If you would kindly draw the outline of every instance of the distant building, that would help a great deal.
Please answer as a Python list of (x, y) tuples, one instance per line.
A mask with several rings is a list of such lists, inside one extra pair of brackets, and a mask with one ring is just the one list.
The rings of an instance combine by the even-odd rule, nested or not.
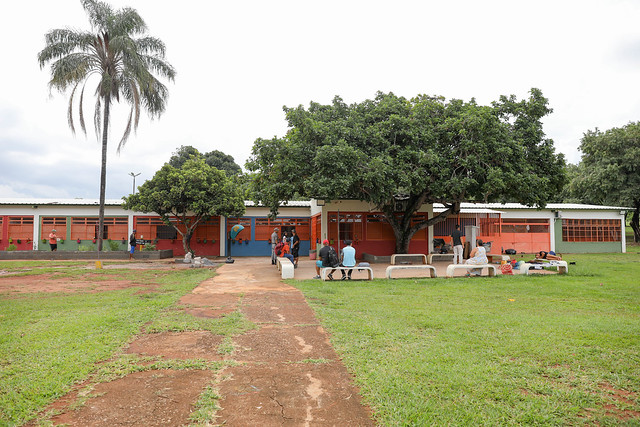
[[(606, 252), (625, 252), (625, 239), (624, 218), (628, 208), (577, 204), (549, 204), (543, 210), (516, 204), (466, 204), (461, 205), (461, 212), (434, 226), (420, 231), (413, 236), (408, 250), (412, 253), (430, 253), (434, 251), (433, 238), (440, 238), (451, 244), (450, 233), (458, 223), (463, 231), (491, 244), (491, 252), (498, 253), (507, 249), (528, 253), (551, 250), (561, 253)], [(306, 256), (315, 251), (322, 240), (329, 239), (337, 249), (344, 245), (344, 240), (352, 240), (359, 256), (365, 253), (382, 256), (392, 254), (395, 249), (395, 238), (391, 228), (384, 219), (383, 214), (367, 203), (351, 200), (326, 201), (290, 201), (281, 207), (277, 219), (270, 219), (268, 208), (247, 202), (245, 216), (238, 218), (213, 217), (196, 229), (190, 245), (200, 256), (226, 256), (228, 230), (235, 224), (243, 225), (244, 229), (232, 243), (232, 256), (270, 256), (269, 238), (274, 228), (278, 228), (280, 237), (295, 228), (301, 240), (300, 256)], [(98, 201), (86, 199), (0, 199), (0, 250), (5, 250), (12, 244), (19, 250), (49, 250), (48, 237), (52, 229), (57, 229), (59, 251), (94, 250), (98, 232)], [(138, 238), (153, 244), (159, 249), (173, 249), (175, 257), (184, 255), (181, 236), (172, 226), (164, 224), (158, 215), (124, 210), (120, 200), (107, 200), (105, 204), (104, 250), (127, 250), (129, 233), (136, 228)], [(445, 208), (437, 205), (426, 205), (417, 213), (416, 220), (431, 217)]]

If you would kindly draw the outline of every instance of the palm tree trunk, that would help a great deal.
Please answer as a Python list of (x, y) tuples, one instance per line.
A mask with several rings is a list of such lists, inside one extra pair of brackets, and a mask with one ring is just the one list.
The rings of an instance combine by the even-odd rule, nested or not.
[(110, 96), (106, 95), (104, 102), (103, 131), (102, 140), (102, 154), (101, 163), (100, 186), (99, 226), (98, 233), (98, 252), (102, 252), (104, 229), (104, 213), (105, 205), (106, 183), (107, 146), (108, 138), (109, 117), (110, 109)]

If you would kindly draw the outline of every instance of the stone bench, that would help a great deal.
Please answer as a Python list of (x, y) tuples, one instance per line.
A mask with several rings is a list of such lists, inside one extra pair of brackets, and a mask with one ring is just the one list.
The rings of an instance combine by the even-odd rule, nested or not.
[(454, 258), (454, 254), (453, 253), (449, 254), (441, 254), (435, 253), (433, 254), (429, 254), (427, 258), (427, 264), (431, 264), (435, 261), (446, 261), (453, 262)]
[(281, 272), (281, 278), (284, 279), (294, 278), (294, 265), (288, 258), (284, 257), (278, 257), (276, 262), (278, 270)]
[(392, 279), (392, 272), (395, 270), (428, 270), (429, 274), (431, 278), (436, 278), (437, 276), (436, 268), (433, 265), (392, 265), (386, 268), (386, 279)]
[(397, 262), (398, 258), (421, 258), (422, 265), (423, 264), (428, 264), (427, 261), (427, 256), (424, 254), (392, 254), (391, 257), (390, 264), (393, 265), (397, 265)]
[[(529, 275), (530, 273), (530, 267), (539, 266), (543, 268), (551, 267), (555, 267), (559, 274), (568, 274), (568, 263), (565, 261), (547, 261), (539, 263), (524, 263), (519, 266), (519, 270), (520, 274)], [(518, 271), (517, 269), (513, 271)]]
[(446, 277), (450, 278), (455, 276), (455, 270), (466, 270), (468, 271), (472, 269), (482, 269), (487, 268), (488, 272), (488, 276), (492, 277), (496, 275), (497, 271), (495, 266), (490, 264), (479, 264), (475, 265), (471, 264), (450, 264), (447, 268), (446, 273)]
[[(373, 271), (371, 267), (360, 267), (356, 266), (352, 267), (338, 267), (323, 267), (321, 270), (321, 278), (323, 281), (327, 280), (328, 275), (331, 270), (344, 271), (346, 275), (347, 270), (352, 270), (355, 272), (361, 271), (363, 270), (367, 272), (367, 280), (373, 280)], [(340, 280), (340, 278), (334, 278), (334, 280)]]

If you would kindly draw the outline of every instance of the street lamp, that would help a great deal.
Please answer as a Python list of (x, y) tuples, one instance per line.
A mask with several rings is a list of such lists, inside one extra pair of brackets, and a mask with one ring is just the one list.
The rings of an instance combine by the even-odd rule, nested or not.
[(129, 175), (133, 177), (133, 189), (132, 194), (135, 194), (135, 179), (138, 175), (142, 174), (140, 173), (135, 174), (137, 173), (130, 172)]

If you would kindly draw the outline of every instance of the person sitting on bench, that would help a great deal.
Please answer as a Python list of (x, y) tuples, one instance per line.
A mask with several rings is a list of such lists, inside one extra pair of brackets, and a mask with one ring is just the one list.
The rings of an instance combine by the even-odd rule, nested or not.
[[(484, 243), (480, 238), (477, 242), (477, 246), (472, 250), (470, 254), (470, 258), (466, 260), (465, 264), (480, 265), (484, 264), (488, 264), (488, 260), (486, 254), (486, 250), (483, 245)], [(468, 277), (473, 275), (476, 276), (480, 276), (481, 274), (482, 268), (475, 268), (470, 270), (466, 276)]]

